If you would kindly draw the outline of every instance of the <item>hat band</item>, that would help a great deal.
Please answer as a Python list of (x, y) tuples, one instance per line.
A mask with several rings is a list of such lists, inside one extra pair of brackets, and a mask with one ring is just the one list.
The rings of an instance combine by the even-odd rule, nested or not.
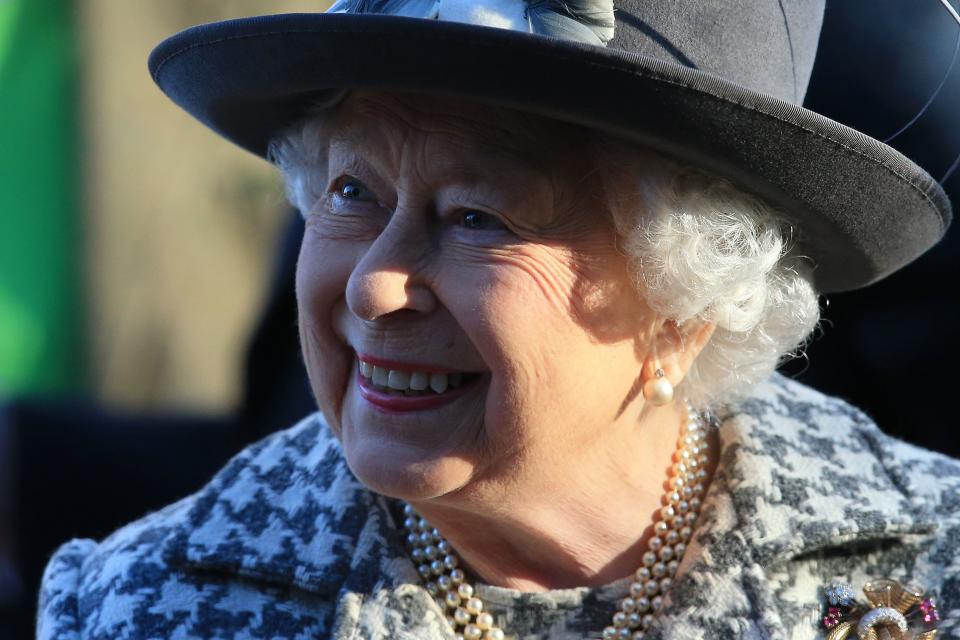
[(381, 14), (464, 23), (542, 35), (604, 47), (614, 36), (614, 10), (612, 0), (357, 0), (337, 0), (326, 13)]

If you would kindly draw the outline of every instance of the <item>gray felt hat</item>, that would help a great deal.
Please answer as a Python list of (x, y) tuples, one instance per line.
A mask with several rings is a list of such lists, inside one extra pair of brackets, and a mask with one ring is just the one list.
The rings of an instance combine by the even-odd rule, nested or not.
[(210, 128), (249, 151), (265, 157), (269, 141), (304, 116), (308, 107), (335, 89), (364, 87), (438, 93), (506, 106), (600, 129), (641, 143), (725, 177), (769, 201), (795, 223), (797, 250), (815, 260), (815, 285), (823, 293), (860, 288), (881, 279), (920, 256), (942, 238), (953, 216), (945, 192), (929, 174), (891, 147), (801, 106), (815, 57), (823, 13), (823, 0), (339, 0), (325, 13), (262, 16), (201, 25), (176, 34), (155, 47), (148, 64), (154, 80), (171, 99)]

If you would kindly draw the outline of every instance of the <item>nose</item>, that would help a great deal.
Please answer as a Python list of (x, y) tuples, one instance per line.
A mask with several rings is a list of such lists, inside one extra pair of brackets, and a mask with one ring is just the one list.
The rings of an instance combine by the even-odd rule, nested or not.
[(354, 315), (366, 321), (375, 321), (404, 310), (426, 313), (433, 311), (438, 306), (435, 296), (424, 276), (423, 271), (430, 249), (428, 238), (409, 223), (401, 220), (398, 210), (386, 227), (371, 244), (352, 271), (347, 283), (346, 296), (347, 305)]

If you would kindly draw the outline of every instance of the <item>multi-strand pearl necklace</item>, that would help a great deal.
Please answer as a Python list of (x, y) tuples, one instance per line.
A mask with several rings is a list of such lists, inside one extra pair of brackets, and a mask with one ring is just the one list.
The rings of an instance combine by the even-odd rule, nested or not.
[[(708, 463), (705, 419), (687, 403), (688, 419), (683, 427), (659, 519), (654, 524), (654, 533), (642, 558), (642, 565), (636, 572), (627, 597), (621, 600), (619, 610), (613, 615), (612, 624), (603, 630), (602, 639), (641, 640), (669, 588), (697, 520), (708, 476)], [(409, 505), (404, 505), (406, 538), (412, 558), (430, 593), (445, 612), (458, 640), (505, 640), (504, 631), (495, 625), (493, 615), (486, 610), (468, 580), (452, 547), (433, 526)]]

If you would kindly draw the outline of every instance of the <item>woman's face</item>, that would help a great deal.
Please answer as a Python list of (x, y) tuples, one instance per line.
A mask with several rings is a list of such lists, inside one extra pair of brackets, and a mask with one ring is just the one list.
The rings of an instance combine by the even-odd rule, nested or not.
[(570, 127), (515, 112), (446, 99), (354, 91), (327, 125), (320, 156), (326, 159), (326, 189), (306, 213), (306, 230), (297, 271), (300, 330), (306, 365), (319, 406), (342, 443), (348, 463), (360, 480), (375, 491), (409, 500), (423, 500), (473, 488), (497, 491), (519, 482), (548, 487), (571, 468), (616, 445), (619, 423), (636, 422), (640, 371), (653, 328), (653, 315), (633, 291), (626, 260), (615, 247), (614, 234), (600, 203), (602, 182)]

